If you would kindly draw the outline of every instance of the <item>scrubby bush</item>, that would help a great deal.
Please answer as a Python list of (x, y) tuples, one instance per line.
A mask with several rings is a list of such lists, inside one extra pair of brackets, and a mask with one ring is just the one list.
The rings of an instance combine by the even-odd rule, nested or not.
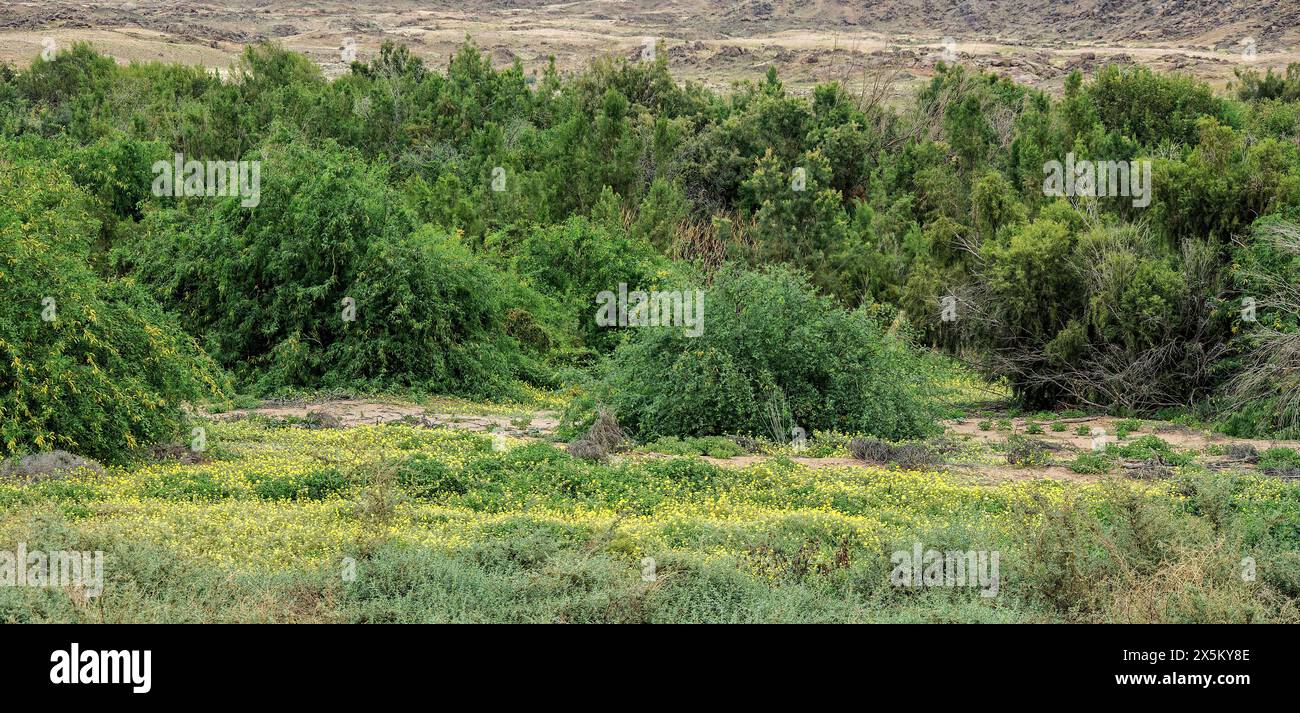
[(611, 349), (621, 336), (621, 330), (599, 326), (592, 318), (597, 295), (604, 291), (618, 292), (621, 283), (630, 291), (655, 289), (668, 274), (668, 262), (656, 252), (650, 242), (632, 237), (618, 222), (616, 198), (607, 191), (597, 212), (604, 214), (602, 220), (574, 217), (558, 225), (534, 228), (519, 245), (508, 249), (515, 271), (533, 288), (563, 305), (565, 320), (588, 348), (604, 351)]
[(1014, 465), (1034, 467), (1046, 465), (1050, 462), (1050, 446), (1043, 441), (1029, 438), (1019, 435), (1012, 435), (1005, 443), (1005, 458), (1008, 464)]
[(847, 448), (853, 457), (870, 462), (895, 464), (906, 469), (920, 469), (934, 464), (939, 461), (939, 456), (935, 451), (925, 445), (913, 443), (893, 444), (875, 438), (854, 438), (848, 444)]
[(402, 488), (415, 497), (432, 498), (448, 495), (462, 495), (468, 490), (456, 472), (442, 462), (423, 454), (417, 454), (408, 459), (399, 466), (396, 473), (396, 481)]
[(1072, 472), (1083, 474), (1100, 474), (1108, 472), (1111, 467), (1111, 463), (1109, 459), (1101, 453), (1087, 452), (1081, 452), (1067, 466)]
[(1159, 464), (1178, 465), (1184, 465), (1192, 461), (1192, 456), (1191, 452), (1177, 452), (1172, 445), (1155, 435), (1146, 435), (1122, 445), (1114, 444), (1107, 444), (1106, 449), (1107, 453), (1131, 460), (1152, 461)]
[(1141, 145), (1155, 145), (1165, 142), (1192, 144), (1195, 138), (1197, 121), (1202, 117), (1226, 118), (1225, 103), (1214, 96), (1210, 86), (1185, 75), (1159, 74), (1146, 67), (1123, 67), (1111, 64), (1103, 68), (1088, 88), (1087, 93), (1099, 121), (1110, 131), (1131, 137)]
[(567, 449), (571, 455), (586, 460), (605, 461), (611, 453), (622, 447), (625, 442), (625, 435), (615, 416), (604, 409), (598, 411), (590, 426), (582, 437), (568, 444)]
[(864, 311), (847, 311), (813, 290), (801, 275), (778, 268), (757, 273), (733, 269), (721, 273), (704, 293), (702, 334), (692, 337), (681, 328), (641, 328), (614, 352), (607, 365), (603, 386), (605, 402), (614, 408), (620, 420), (644, 441), (666, 435), (767, 434), (782, 442), (792, 439), (791, 428), (847, 431), (898, 439), (921, 436), (933, 430), (938, 411), (930, 368), (924, 359), (902, 340), (889, 334)]
[(1265, 450), (1259, 457), (1258, 468), (1266, 474), (1281, 477), (1289, 480), (1300, 479), (1300, 453), (1293, 449), (1284, 447), (1276, 447)]
[(1019, 402), (1034, 407), (1076, 402), (1108, 404), (1132, 412), (1149, 412), (1158, 408), (1195, 402), (1209, 396), (1216, 382), (1216, 355), (1223, 354), (1230, 327), (1213, 300), (1223, 292), (1223, 276), (1215, 265), (1215, 247), (1190, 241), (1175, 252), (1168, 249), (1151, 233), (1131, 227), (1101, 225), (1081, 234), (1078, 215), (1054, 209), (1051, 214), (983, 244), (982, 263), (974, 272), (976, 317), (961, 324), (985, 348), (983, 360), (989, 373), (1008, 379)]
[(385, 181), (384, 172), (334, 144), (314, 147), (294, 142), (267, 147), (258, 157), (264, 167), (259, 206), (242, 208), (238, 199), (187, 199), (181, 206), (162, 205), (147, 216), (140, 235), (115, 249), (119, 268), (132, 271), (199, 336), (212, 354), (253, 390), (263, 392), (292, 387), (416, 386), (434, 391), (478, 395), (502, 394), (520, 377), (535, 376), (516, 339), (506, 334), (505, 278), (454, 238), (430, 227), (421, 228)]
[[(1300, 223), (1269, 218), (1257, 222), (1252, 233), (1254, 241), (1237, 250), (1234, 273), (1242, 294), (1242, 316), (1253, 316), (1253, 321), (1242, 320), (1235, 343), (1242, 356), (1225, 388), (1224, 416), (1218, 426), (1227, 434), (1242, 437), (1300, 437), (1300, 370), (1295, 367), (1300, 361)], [(1247, 298), (1258, 312), (1251, 314), (1245, 307)]]
[(98, 224), (90, 215), (91, 199), (64, 174), (51, 169), (0, 160), (0, 401), (0, 453), (7, 455), (60, 448), (114, 463), (127, 459), (134, 449), (178, 436), (183, 425), (182, 402), (221, 395), (225, 387), (221, 373), (182, 329), (133, 280), (103, 279), (90, 266)]
[(701, 437), (681, 439), (674, 436), (665, 436), (645, 446), (646, 450), (656, 453), (681, 456), (698, 455), (704, 455), (717, 458), (730, 458), (744, 454), (747, 450), (731, 439), (715, 436)]

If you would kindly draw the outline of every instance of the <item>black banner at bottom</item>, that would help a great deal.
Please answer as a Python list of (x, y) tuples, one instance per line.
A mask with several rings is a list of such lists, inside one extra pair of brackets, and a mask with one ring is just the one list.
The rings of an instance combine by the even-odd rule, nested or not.
[(1231, 696), (1278, 695), (1294, 689), (1296, 678), (1291, 629), (1278, 626), (1140, 626), (924, 625), (735, 627), (377, 626), (118, 625), (114, 626), (16, 625), (0, 628), (0, 682), (7, 693), (35, 695), (52, 703), (122, 698), (138, 703), (274, 701), (340, 703), (383, 696), (463, 693), (487, 697), (496, 705), (514, 698), (532, 705), (561, 691), (611, 689), (653, 697), (683, 686), (730, 698), (729, 704), (776, 695), (771, 687), (819, 690), (826, 686), (911, 692), (920, 708), (947, 706), (969, 694), (973, 700), (1045, 689), (1061, 699), (1158, 700)]

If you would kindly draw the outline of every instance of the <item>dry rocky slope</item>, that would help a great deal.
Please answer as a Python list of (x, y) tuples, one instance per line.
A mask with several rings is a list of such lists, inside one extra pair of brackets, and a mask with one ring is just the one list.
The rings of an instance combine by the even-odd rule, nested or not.
[(469, 35), (502, 66), (519, 60), (529, 72), (539, 71), (553, 55), (563, 70), (577, 69), (597, 55), (638, 56), (648, 37), (665, 50), (674, 75), (722, 89), (736, 79), (752, 79), (774, 65), (790, 87), (801, 89), (828, 79), (860, 84), (872, 73), (893, 72), (900, 93), (931, 75), (949, 36), (958, 59), (1049, 90), (1057, 90), (1071, 69), (1091, 70), (1107, 62), (1140, 63), (1159, 69), (1186, 71), (1223, 86), (1238, 66), (1279, 67), (1300, 59), (1300, 2), (1277, 0), (1171, 0), (1139, 3), (1095, 0), (1067, 3), (1042, 3), (1025, 0), (970, 2), (923, 0), (598, 0), (554, 4), (540, 0), (479, 0), (470, 2), (385, 0), (371, 2), (247, 0), (68, 2), (61, 0), (6, 0), (0, 19), (0, 60), (24, 65), (39, 53), (47, 37), (61, 45), (86, 40), (120, 60), (166, 60), (227, 68), (247, 43), (271, 40), (314, 57), (331, 75), (346, 71), (341, 48), (353, 41), (363, 61), (384, 40), (401, 41), (438, 66)]

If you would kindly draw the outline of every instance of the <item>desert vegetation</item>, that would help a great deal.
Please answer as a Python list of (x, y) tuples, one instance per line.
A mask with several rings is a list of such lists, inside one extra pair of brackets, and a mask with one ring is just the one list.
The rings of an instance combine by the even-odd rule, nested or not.
[[(720, 92), (673, 78), (663, 52), (643, 60), (597, 58), (579, 73), (499, 68), (470, 40), (441, 68), (392, 43), (332, 79), (306, 57), (273, 44), (251, 45), (227, 75), (181, 64), (116, 63), (82, 43), (0, 74), (0, 548), (105, 552), (103, 592), (0, 586), (0, 621), (1297, 621), (1300, 585), (1300, 72), (1241, 72), (1228, 94), (1185, 76), (1118, 65), (1070, 75), (1056, 95), (980, 70), (947, 63), (901, 107), (839, 82), (791, 93), (774, 69)], [(997, 586), (912, 586), (891, 576), (891, 556), (918, 543), (928, 550), (1000, 554)]]

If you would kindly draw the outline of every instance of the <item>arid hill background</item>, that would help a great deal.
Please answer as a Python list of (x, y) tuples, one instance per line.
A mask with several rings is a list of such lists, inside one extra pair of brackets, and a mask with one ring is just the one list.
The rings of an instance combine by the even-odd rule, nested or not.
[(1125, 2), (1090, 0), (1069, 3), (983, 2), (793, 0), (599, 0), (565, 3), (532, 1), (412, 2), (381, 0), (374, 2), (70, 2), (6, 2), (0, 21), (0, 60), (23, 65), (38, 53), (47, 37), (60, 45), (86, 39), (119, 60), (165, 60), (228, 67), (245, 44), (270, 39), (315, 58), (331, 73), (343, 72), (342, 48), (351, 40), (362, 60), (385, 40), (399, 40), (427, 58), (446, 58), (469, 34), (501, 65), (519, 60), (527, 70), (540, 70), (552, 55), (566, 71), (578, 68), (594, 55), (640, 53), (649, 36), (668, 52), (674, 76), (721, 88), (775, 66), (787, 85), (797, 88), (832, 79), (861, 82), (864, 75), (897, 69), (897, 90), (929, 76), (949, 36), (962, 63), (990, 68), (1020, 82), (1056, 90), (1072, 68), (1088, 70), (1107, 62), (1138, 63), (1164, 70), (1182, 70), (1221, 86), (1231, 80), (1234, 66), (1281, 67), (1299, 58), (1300, 3), (1272, 0)]

